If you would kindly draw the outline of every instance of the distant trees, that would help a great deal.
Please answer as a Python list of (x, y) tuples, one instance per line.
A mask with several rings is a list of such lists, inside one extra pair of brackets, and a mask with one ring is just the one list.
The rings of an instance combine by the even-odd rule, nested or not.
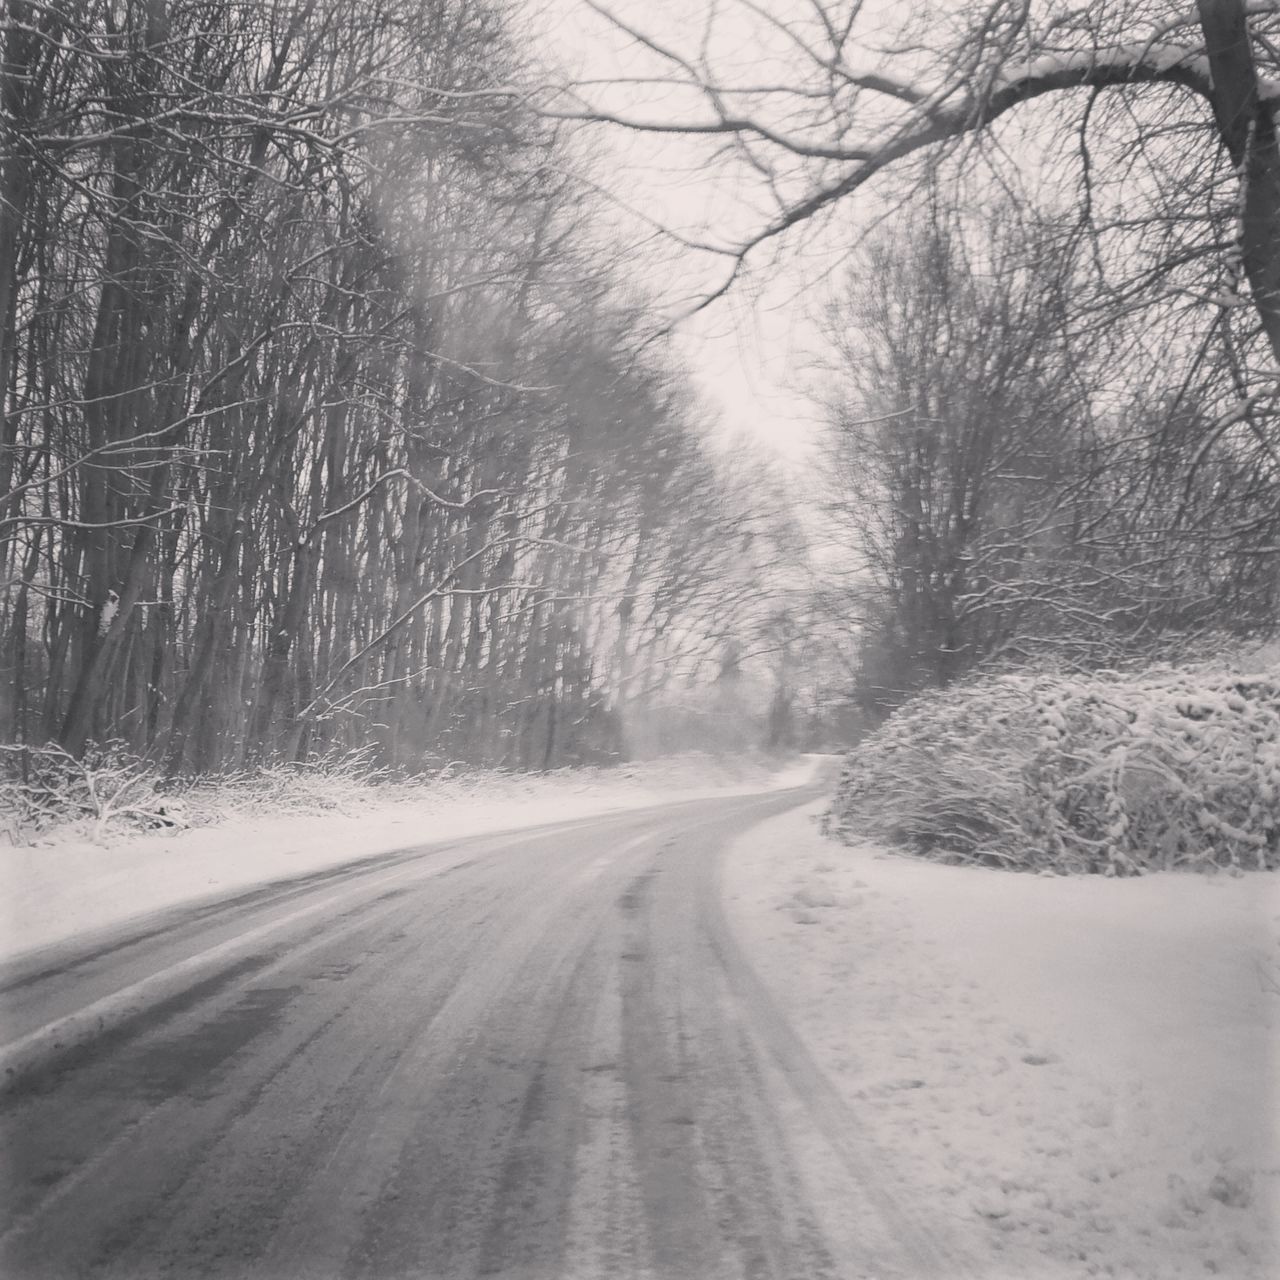
[(704, 143), (707, 169), (723, 176), (734, 208), (698, 241), (727, 264), (704, 303), (732, 288), (748, 264), (808, 228), (855, 262), (826, 319), (836, 357), (823, 389), (833, 442), (828, 471), (843, 554), (822, 597), (857, 639), (861, 710), (876, 718), (916, 689), (946, 683), (978, 666), (1038, 659), (1084, 665), (1140, 660), (1177, 637), (1274, 624), (1280, 599), (1280, 52), (1280, 5), (1239, 0), (1197, 0), (1185, 10), (1133, 0), (1074, 5), (1052, 0), (968, 0), (948, 5), (887, 6), (828, 0), (784, 7), (732, 0), (634, 20), (604, 3), (589, 5), (628, 40), (633, 72), (624, 83), (563, 85), (540, 98), (549, 116)]
[[(1067, 298), (1072, 284), (1072, 259), (1008, 216), (988, 229), (974, 264), (959, 230), (922, 216), (912, 224), (912, 236), (873, 248), (851, 282), (852, 290), (829, 308), (828, 327), (842, 362), (828, 404), (834, 427), (835, 514), (856, 533), (856, 543), (881, 597), (880, 640), (898, 651), (899, 676), (908, 683), (945, 683), (1001, 643), (1000, 629), (982, 603), (999, 584), (1019, 583), (1027, 592), (1058, 549), (1062, 519), (1051, 499), (1072, 445), (1088, 428), (1090, 405), (1068, 346)], [(1009, 626), (1012, 600), (1000, 620)]]
[(746, 532), (762, 534), (765, 516), (733, 513), (718, 465), (697, 440), (695, 406), (656, 346), (641, 357), (639, 323), (587, 251), (556, 132), (519, 111), (506, 87), (519, 62), (498, 7), (452, 0), (9, 0), (0, 19), (0, 404), (0, 558), (7, 589), (0, 607), (0, 724), (8, 741), (59, 741), (72, 752), (117, 737), (179, 773), (375, 740), (384, 763), (410, 769), (435, 756), (543, 767), (619, 752), (618, 704), (635, 687), (716, 651), (728, 613), (749, 606), (751, 570), (736, 558)]
[(830, 513), (846, 545), (844, 609), (862, 627), (858, 696), (873, 719), (919, 688), (941, 686), (978, 667), (1046, 659), (1090, 666), (1123, 663), (1204, 631), (1240, 631), (1273, 625), (1280, 605), (1280, 462), (1274, 449), (1275, 413), (1269, 401), (1241, 403), (1231, 377), (1228, 348), (1171, 331), (1164, 349), (1145, 358), (1133, 344), (1132, 317), (1099, 306), (1088, 268), (1089, 243), (1077, 227), (1006, 206), (980, 217), (923, 212), (901, 233), (873, 244), (828, 310), (828, 329), (836, 355), (828, 385)]

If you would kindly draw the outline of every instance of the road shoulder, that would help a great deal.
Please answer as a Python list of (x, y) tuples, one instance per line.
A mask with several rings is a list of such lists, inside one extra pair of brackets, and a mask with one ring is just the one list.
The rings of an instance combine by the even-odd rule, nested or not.
[(762, 823), (735, 844), (725, 861), (723, 887), (729, 925), (781, 1008), (879, 1151), (892, 1152), (896, 1176), (939, 1215), (941, 1227), (994, 1277), (1112, 1275), (1159, 1280), (1219, 1274), (1245, 1279), (1276, 1274), (1275, 1210), (1280, 1168), (1273, 1086), (1280, 994), (1274, 987), (1280, 914), (1275, 878), (1152, 877), (1134, 882), (1028, 877), (923, 863), (829, 842), (816, 831), (820, 803)]

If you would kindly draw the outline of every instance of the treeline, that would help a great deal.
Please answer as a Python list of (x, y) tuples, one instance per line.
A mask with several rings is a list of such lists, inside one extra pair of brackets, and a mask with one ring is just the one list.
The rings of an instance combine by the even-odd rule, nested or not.
[[(1151, 270), (1151, 257), (1116, 241), (1133, 233), (1133, 219), (1104, 228), (1020, 202), (985, 199), (963, 210), (934, 203), (915, 214), (909, 235), (882, 238), (870, 247), (827, 313), (834, 358), (827, 393), (829, 512), (844, 555), (828, 582), (827, 605), (860, 635), (852, 689), (865, 729), (916, 693), (979, 671), (1131, 669), (1211, 652), (1231, 637), (1272, 631), (1280, 618), (1280, 400), (1273, 365), (1255, 313), (1236, 292), (1219, 250), (1231, 235), (1230, 209), (1206, 230), (1202, 208), (1170, 209), (1166, 222), (1188, 241)], [(1152, 240), (1162, 225), (1149, 216), (1140, 231)]]
[(396, 769), (456, 759), (536, 768), (615, 757), (627, 750), (625, 708), (699, 661), (713, 662), (750, 612), (762, 561), (778, 553), (773, 513), (699, 443), (696, 406), (679, 370), (643, 332), (643, 301), (619, 289), (592, 244), (569, 151), (507, 91), (522, 65), (501, 7), (462, 0), (7, 0), (0, 23), (4, 131), (0, 146), (0, 551), (7, 590), (0, 611), (0, 731), (7, 742), (121, 743), (181, 774), (370, 743)]

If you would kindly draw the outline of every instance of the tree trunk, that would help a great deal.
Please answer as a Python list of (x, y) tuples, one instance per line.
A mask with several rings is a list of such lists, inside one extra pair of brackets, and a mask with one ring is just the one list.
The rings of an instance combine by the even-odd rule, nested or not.
[(1236, 169), (1241, 186), (1240, 252), (1242, 269), (1274, 358), (1280, 365), (1280, 146), (1277, 135), (1274, 98), (1262, 98), (1243, 0), (1198, 0), (1198, 11), (1210, 65), (1213, 86), (1211, 102), (1219, 133)]

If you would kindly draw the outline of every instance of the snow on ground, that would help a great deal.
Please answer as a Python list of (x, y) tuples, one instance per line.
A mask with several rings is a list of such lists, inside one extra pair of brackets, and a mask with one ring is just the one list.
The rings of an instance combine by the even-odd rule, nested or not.
[(31, 845), (0, 848), (0, 961), (147, 913), (405, 847), (527, 827), (670, 802), (799, 786), (808, 783), (827, 757), (802, 757), (783, 769), (769, 769), (757, 762), (688, 755), (605, 770), (566, 770), (550, 774), (465, 773), (444, 781), (386, 789), (348, 786), (333, 795), (316, 795), (313, 812), (271, 812), (259, 804), (223, 823), (174, 833), (139, 833), (115, 836), (104, 846), (81, 839), (49, 838)]
[(1144, 1280), (1215, 1275), (1250, 1280), (1280, 1276), (1280, 878), (1274, 872), (1215, 877), (1170, 873), (1125, 880), (1026, 875), (924, 862), (827, 840), (816, 831), (817, 807), (771, 819), (742, 839), (727, 862), (725, 887), (731, 923), (814, 1054), (906, 1182), (976, 1259), (978, 1276), (1035, 1280), (1102, 1275)]

